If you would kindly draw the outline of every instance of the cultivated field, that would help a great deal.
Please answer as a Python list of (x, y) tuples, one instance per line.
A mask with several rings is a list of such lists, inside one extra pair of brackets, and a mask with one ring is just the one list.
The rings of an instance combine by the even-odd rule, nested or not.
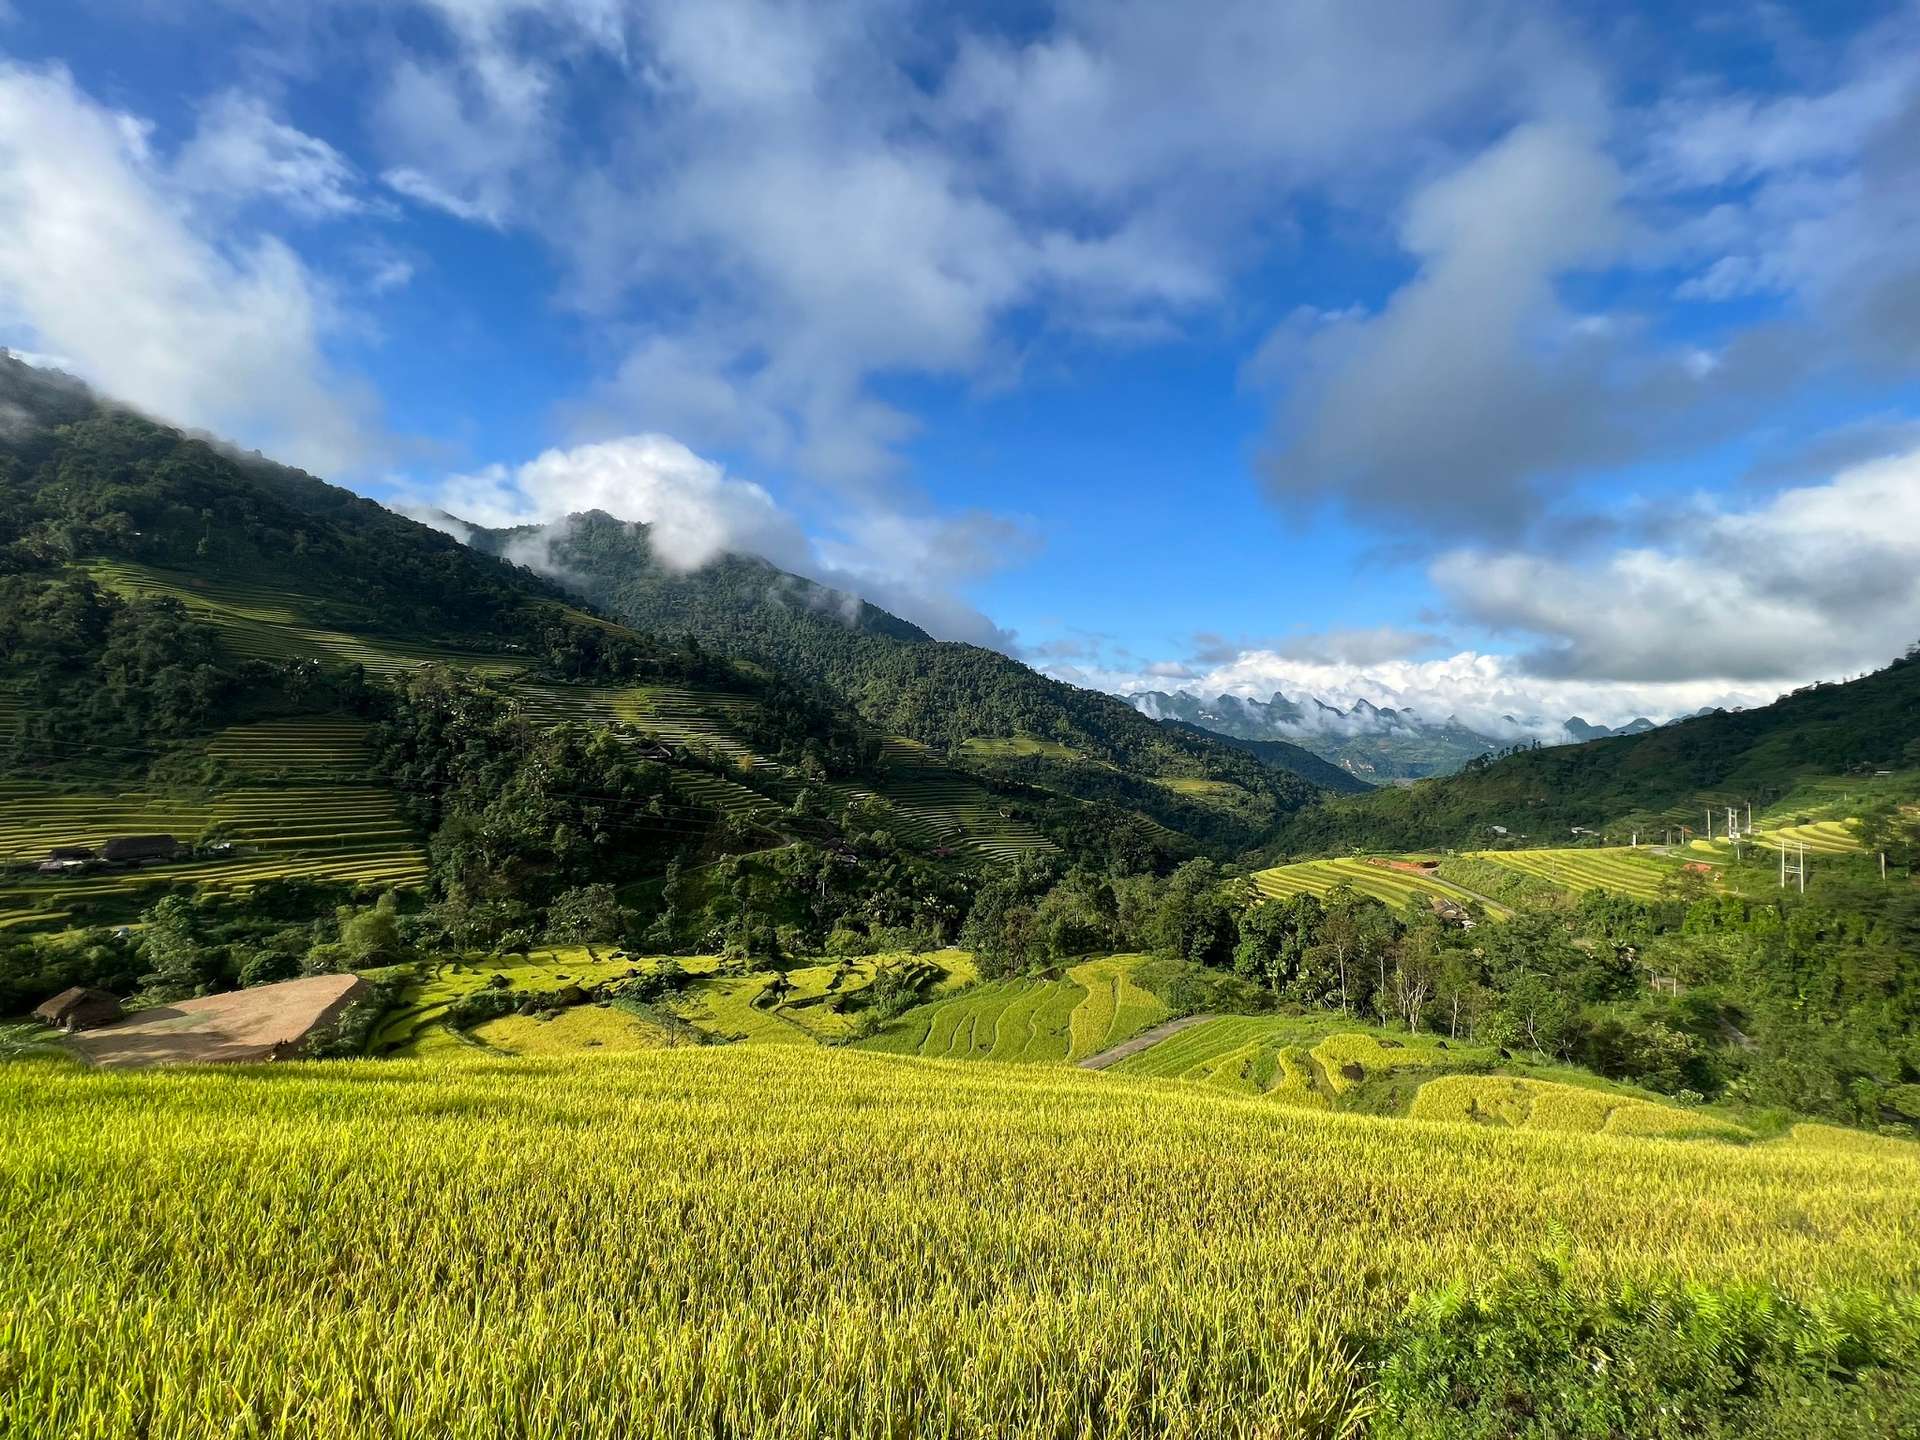
[[(1114, 1073), (1185, 1081), (1244, 1096), (1262, 1096), (1285, 1103), (1327, 1109), (1359, 1085), (1409, 1071), (1417, 1072), (1494, 1062), (1495, 1052), (1461, 1045), (1447, 1047), (1435, 1036), (1410, 1036), (1387, 1045), (1370, 1035), (1339, 1027), (1353, 1023), (1335, 1017), (1220, 1016), (1190, 1027), (1115, 1065)], [(1348, 1067), (1358, 1067), (1363, 1074), (1356, 1079)]]
[(289, 590), (280, 578), (218, 580), (129, 563), (101, 561), (88, 566), (88, 572), (101, 586), (129, 596), (164, 596), (176, 600), (218, 632), (221, 646), (235, 660), (315, 659), (342, 664), (359, 664), (371, 674), (387, 676), (425, 664), (459, 665), (486, 674), (509, 675), (525, 669), (525, 661), (511, 656), (361, 633), (324, 618), (342, 610), (338, 602)]
[(1663, 885), (1678, 871), (1678, 862), (1633, 847), (1604, 847), (1476, 852), (1472, 858), (1501, 865), (1576, 894), (1598, 889), (1646, 900), (1660, 899)]
[(909, 1011), (860, 1044), (862, 1048), (886, 1053), (934, 1058), (988, 1060), (1021, 1063), (1057, 1063), (1081, 1060), (1121, 1042), (1165, 1017), (1165, 1006), (1131, 979), (1138, 957), (1110, 957), (1074, 966), (1058, 979), (1023, 977), (974, 986)]
[[(898, 967), (932, 996), (965, 985), (977, 977), (970, 956), (957, 950), (922, 955), (861, 957), (789, 968), (780, 977), (768, 969), (736, 975), (713, 956), (675, 957), (672, 962), (693, 978), (678, 995), (661, 1001), (659, 1007), (708, 1040), (790, 1045), (840, 1040), (852, 1034), (853, 1019), (841, 1006), (870, 984), (879, 967)], [(405, 980), (398, 1002), (386, 1012), (370, 1046), (374, 1054), (415, 1057), (460, 1047), (463, 1042), (442, 1023), (458, 1000), (481, 990), (499, 988), (517, 996), (539, 997), (573, 984), (585, 989), (651, 971), (662, 962), (658, 957), (632, 957), (608, 947), (572, 947), (536, 950), (529, 956), (472, 956), (440, 966), (418, 980), (409, 971), (369, 972), (370, 977)], [(543, 1053), (569, 1049), (568, 1037), (591, 1038), (591, 1020), (572, 1020), (570, 1011), (551, 1021), (524, 1021), (558, 1028), (544, 1031)], [(487, 1044), (503, 1033), (515, 1041), (500, 1048), (522, 1050), (526, 1026), (487, 1022), (470, 1033)]]
[(116, 836), (169, 833), (185, 845), (212, 834), (234, 845), (232, 858), (172, 863), (139, 870), (44, 877), (14, 871), (0, 881), (0, 916), (60, 910), (74, 903), (145, 895), (175, 884), (197, 884), (239, 891), (269, 880), (295, 878), (358, 885), (408, 887), (424, 882), (426, 859), (410, 825), (398, 812), (390, 792), (367, 785), (235, 790), (200, 799), (136, 792), (113, 794), (73, 792), (45, 783), (0, 781), (0, 865), (15, 867), (38, 861), (57, 845), (95, 847)]
[(1579, 1133), (1691, 1139), (1750, 1140), (1753, 1133), (1740, 1126), (1676, 1106), (1645, 1101), (1605, 1089), (1502, 1076), (1458, 1075), (1431, 1080), (1421, 1087), (1411, 1106), (1410, 1119), (1470, 1121), (1521, 1128)]
[[(1462, 904), (1485, 904), (1471, 893), (1434, 876), (1393, 869), (1354, 857), (1300, 862), (1258, 872), (1251, 877), (1260, 894), (1273, 899), (1304, 892), (1323, 897), (1336, 886), (1344, 884), (1397, 910), (1417, 898), (1438, 897)], [(1506, 908), (1497, 905), (1484, 907), (1495, 915), (1504, 914)]]
[[(1323, 1114), (1181, 1086), (1066, 1068), (945, 1064), (819, 1048), (682, 1047), (628, 1056), (295, 1064), (254, 1071), (104, 1074), (29, 1062), (0, 1070), (0, 1435), (198, 1440), (243, 1435), (404, 1440), (596, 1436), (1326, 1437), (1355, 1435), (1377, 1397), (1363, 1347), (1395, 1332), (1413, 1298), (1525, 1267), (1550, 1249), (1572, 1295), (1595, 1298), (1677, 1277), (1719, 1293), (1756, 1283), (1811, 1302), (1840, 1290), (1911, 1304), (1920, 1276), (1920, 1149), (1892, 1141), (1832, 1144), (1830, 1131), (1746, 1146)], [(1857, 1300), (1823, 1312), (1834, 1326), (1867, 1324)]]

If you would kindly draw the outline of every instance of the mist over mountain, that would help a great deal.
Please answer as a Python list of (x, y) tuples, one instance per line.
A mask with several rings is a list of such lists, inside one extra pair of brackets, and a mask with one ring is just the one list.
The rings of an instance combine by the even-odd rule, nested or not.
[(1506, 733), (1494, 736), (1450, 716), (1432, 721), (1410, 707), (1379, 707), (1363, 697), (1346, 709), (1312, 696), (1292, 698), (1277, 690), (1268, 701), (1225, 693), (1208, 700), (1186, 691), (1144, 691), (1126, 697), (1137, 710), (1153, 719), (1194, 726), (1238, 739), (1290, 742), (1373, 784), (1451, 774), (1471, 759), (1531, 738), (1551, 746), (1640, 733), (1658, 726), (1642, 716), (1617, 729), (1590, 723), (1577, 715), (1559, 723), (1509, 715)]

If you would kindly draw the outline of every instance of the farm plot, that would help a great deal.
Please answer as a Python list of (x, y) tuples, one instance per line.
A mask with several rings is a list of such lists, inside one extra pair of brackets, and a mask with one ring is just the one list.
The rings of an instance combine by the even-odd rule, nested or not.
[(1134, 957), (1111, 957), (1075, 966), (1060, 978), (1024, 977), (971, 986), (950, 997), (911, 1009), (859, 1045), (877, 1051), (934, 1058), (989, 1060), (1017, 1063), (1056, 1063), (1077, 1060), (1120, 1042), (1165, 1017), (1165, 1006), (1131, 979)]
[(385, 676), (429, 664), (460, 666), (485, 674), (508, 675), (526, 669), (518, 657), (348, 631), (314, 617), (341, 613), (340, 602), (288, 590), (282, 582), (210, 578), (120, 562), (97, 562), (86, 568), (101, 586), (129, 596), (164, 596), (175, 600), (218, 632), (221, 645), (234, 659), (282, 660), (308, 658), (360, 665), (370, 673)]
[(1771, 849), (1804, 847), (1808, 854), (1832, 855), (1860, 853), (1863, 848), (1857, 832), (1857, 821), (1844, 819), (1782, 825), (1772, 828), (1757, 828), (1753, 838), (1758, 845)]
[(1074, 1062), (1105, 1051), (1166, 1018), (1168, 1009), (1163, 1001), (1137, 984), (1132, 975), (1139, 957), (1115, 956), (1085, 962), (1068, 970), (1068, 977), (1083, 987), (1087, 994), (1071, 1015), (1069, 1060)]
[(232, 768), (261, 776), (305, 780), (360, 776), (366, 771), (371, 760), (368, 724), (357, 719), (333, 717), (303, 717), (267, 721), (225, 729), (204, 744), (204, 754)]
[[(1322, 897), (1342, 883), (1397, 910), (1424, 897), (1437, 897), (1463, 905), (1485, 905), (1468, 891), (1430, 875), (1392, 869), (1354, 858), (1299, 862), (1255, 873), (1251, 878), (1258, 892), (1269, 899), (1307, 892)], [(1503, 906), (1484, 906), (1496, 917), (1508, 913)]]
[(1607, 847), (1477, 852), (1472, 858), (1497, 864), (1577, 894), (1593, 890), (1603, 890), (1645, 900), (1660, 899), (1663, 885), (1678, 871), (1678, 863), (1632, 847)]
[(1461, 1121), (1562, 1132), (1684, 1139), (1752, 1140), (1753, 1132), (1709, 1115), (1608, 1090), (1506, 1076), (1458, 1075), (1427, 1081), (1416, 1094), (1409, 1119)]
[[(1624, 1291), (1714, 1309), (1751, 1295), (1785, 1346), (1809, 1340), (1816, 1375), (1836, 1348), (1893, 1347), (1858, 1392), (1885, 1411), (1910, 1404), (1920, 1150), (1890, 1141), (1874, 1152), (1813, 1144), (1684, 1145), (1592, 1134), (1352, 1118), (1068, 1068), (950, 1065), (820, 1048), (682, 1047), (623, 1056), (295, 1064), (247, 1074), (104, 1074), (30, 1064), (0, 1068), (0, 1186), (33, 1202), (0, 1207), (0, 1315), (59, 1318), (10, 1328), (3, 1419), (13, 1434), (200, 1440), (253, 1433), (477, 1440), (510, 1422), (525, 1437), (704, 1435), (1286, 1436), (1424, 1433), (1382, 1414), (1378, 1343), (1431, 1296), (1483, 1295), (1501, 1274), (1537, 1273), (1545, 1244), (1565, 1247), (1553, 1289), (1579, 1315), (1602, 1314)], [(1669, 1420), (1676, 1397), (1658, 1388), (1614, 1419), (1614, 1434), (1707, 1433)], [(1719, 1345), (1689, 1307), (1647, 1344)], [(1571, 1381), (1597, 1408), (1616, 1397), (1591, 1373)], [(1738, 1376), (1717, 1348), (1697, 1368)]]
[(1340, 1023), (1335, 1017), (1222, 1016), (1185, 1029), (1113, 1067), (1114, 1073), (1185, 1081), (1236, 1094), (1266, 1097), (1284, 1103), (1318, 1109), (1330, 1108), (1361, 1085), (1408, 1071), (1452, 1067), (1491, 1057), (1491, 1052), (1442, 1048), (1434, 1036), (1387, 1040), (1368, 1034), (1330, 1028)]
[[(550, 993), (572, 983), (585, 988), (615, 979), (654, 963), (584, 946), (537, 950), (528, 956), (469, 956), (437, 966), (423, 974), (410, 967), (366, 973), (369, 980), (404, 980), (398, 1000), (385, 1012), (368, 1046), (374, 1054), (409, 1055), (425, 1053), (453, 1040), (441, 1022), (457, 1000), (485, 989), (498, 988), (529, 996)], [(689, 970), (713, 964), (712, 959), (682, 961)]]
[(118, 836), (166, 833), (186, 844), (212, 834), (233, 844), (233, 858), (159, 865), (150, 868), (22, 879), (0, 894), (0, 910), (52, 912), (74, 903), (141, 896), (179, 883), (242, 891), (267, 880), (299, 878), (342, 884), (409, 887), (425, 881), (426, 859), (409, 823), (397, 812), (392, 794), (369, 785), (235, 790), (201, 799), (134, 792), (111, 795), (71, 793), (50, 785), (0, 781), (0, 862), (15, 867), (38, 861), (53, 847), (96, 847)]
[(889, 773), (878, 792), (902, 815), (909, 835), (925, 843), (943, 842), (968, 846), (991, 859), (1006, 860), (1028, 852), (1051, 851), (1057, 847), (1034, 827), (1006, 812), (1005, 803), (967, 777), (938, 763), (922, 744), (900, 737), (891, 737), (883, 744), (883, 759)]

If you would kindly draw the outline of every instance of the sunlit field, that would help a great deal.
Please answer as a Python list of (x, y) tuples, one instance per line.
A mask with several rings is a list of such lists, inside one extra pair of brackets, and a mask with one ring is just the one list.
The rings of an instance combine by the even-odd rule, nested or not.
[(1399, 1321), (1410, 1299), (1559, 1253), (1573, 1292), (1602, 1297), (1633, 1281), (1773, 1286), (1786, 1304), (1851, 1290), (1898, 1304), (1920, 1282), (1920, 1160), (1914, 1147), (1817, 1130), (1746, 1145), (1323, 1114), (1182, 1084), (1044, 1067), (968, 1064), (820, 1049), (728, 1046), (600, 1057), (313, 1063), (260, 1070), (112, 1074), (26, 1063), (0, 1070), (0, 1433), (11, 1437), (913, 1435), (1336, 1435), (1360, 1433), (1378, 1399), (1365, 1348)]

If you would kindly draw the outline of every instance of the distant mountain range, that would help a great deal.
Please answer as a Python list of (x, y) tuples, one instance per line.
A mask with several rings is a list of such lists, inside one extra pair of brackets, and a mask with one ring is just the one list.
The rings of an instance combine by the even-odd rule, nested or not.
[(1363, 698), (1345, 709), (1314, 697), (1290, 698), (1277, 690), (1269, 701), (1223, 694), (1209, 701), (1188, 692), (1145, 691), (1127, 697), (1137, 710), (1154, 719), (1197, 727), (1241, 740), (1286, 741), (1307, 750), (1363, 780), (1376, 784), (1452, 773), (1474, 757), (1507, 747), (1522, 735), (1539, 735), (1547, 743), (1572, 743), (1642, 733), (1659, 727), (1643, 716), (1617, 728), (1593, 724), (1576, 715), (1560, 723), (1564, 742), (1539, 723), (1506, 717), (1514, 728), (1504, 739), (1478, 731), (1452, 716), (1432, 722), (1409, 708), (1382, 708)]

